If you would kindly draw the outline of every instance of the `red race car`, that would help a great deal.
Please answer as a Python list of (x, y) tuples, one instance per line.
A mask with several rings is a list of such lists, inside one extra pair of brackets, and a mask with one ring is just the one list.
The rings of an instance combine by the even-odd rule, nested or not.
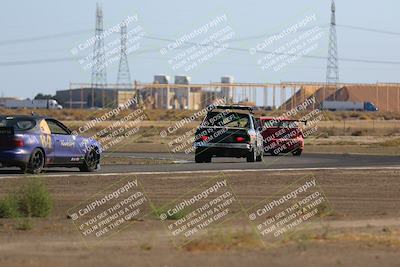
[(306, 121), (302, 121), (290, 119), (286, 119), (269, 117), (261, 117), (260, 120), (262, 128), (261, 134), (262, 134), (264, 142), (264, 154), (278, 155), (281, 153), (291, 153), (295, 156), (300, 156), (304, 149), (304, 136), (299, 124), (302, 123), (307, 123)]

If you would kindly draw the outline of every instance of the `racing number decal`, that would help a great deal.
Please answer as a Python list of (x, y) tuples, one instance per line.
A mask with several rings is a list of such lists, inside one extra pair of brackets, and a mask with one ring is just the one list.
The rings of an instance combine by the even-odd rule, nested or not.
[(40, 127), (42, 134), (41, 136), (40, 134), (40, 140), (43, 147), (44, 148), (52, 149), (52, 143), (51, 132), (49, 127), (46, 121), (45, 120), (41, 120), (40, 123)]
[(41, 120), (40, 125), (41, 132), (44, 134), (50, 135), (51, 133), (50, 129), (46, 121), (45, 120)]
[(52, 147), (52, 140), (51, 135), (41, 135), (40, 137), (41, 143), (44, 148), (48, 148), (51, 149)]

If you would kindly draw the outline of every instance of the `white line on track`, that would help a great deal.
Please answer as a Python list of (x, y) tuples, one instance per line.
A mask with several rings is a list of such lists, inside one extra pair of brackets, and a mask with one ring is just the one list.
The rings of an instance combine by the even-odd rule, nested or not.
[[(188, 171), (171, 171), (149, 172), (132, 172), (110, 173), (96, 173), (90, 174), (74, 173), (62, 174), (46, 175), (42, 175), (42, 177), (50, 178), (69, 177), (92, 177), (90, 176), (99, 177), (113, 176), (124, 175), (144, 175), (167, 174), (192, 174), (213, 173), (230, 172), (228, 173), (247, 172), (284, 172), (307, 171), (335, 170), (353, 170), (357, 171), (368, 170), (400, 170), (400, 166), (388, 166), (384, 167), (334, 167), (312, 168), (292, 168), (270, 169), (238, 169), (216, 170), (210, 170)], [(41, 175), (23, 175), (17, 176), (0, 176), (0, 179), (23, 178), (29, 177), (40, 176)]]

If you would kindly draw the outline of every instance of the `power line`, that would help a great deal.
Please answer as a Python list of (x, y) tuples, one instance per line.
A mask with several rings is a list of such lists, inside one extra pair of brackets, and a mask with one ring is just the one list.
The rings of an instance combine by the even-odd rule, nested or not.
[[(3, 66), (16, 66), (25, 65), (44, 64), (48, 63), (67, 62), (75, 62), (83, 58), (78, 58), (66, 57), (64, 58), (42, 59), (32, 60), (16, 61), (0, 62), (0, 67)], [(361, 60), (346, 58), (340, 58), (341, 61), (366, 63), (377, 64), (399, 65), (400, 65), (400, 62), (396, 61), (387, 61), (365, 60)], [(321, 56), (312, 56), (312, 58), (318, 59), (322, 59), (326, 60), (328, 58)], [(154, 50), (148, 50), (144, 52), (154, 52)], [(145, 54), (139, 52), (135, 54)], [(159, 49), (155, 50), (159, 52)], [(161, 59), (163, 58), (159, 58), (157, 59)]]
[[(383, 64), (400, 65), (400, 61), (389, 61), (377, 60), (365, 59), (343, 58), (339, 58), (340, 61), (375, 64)], [(188, 44), (207, 47), (224, 48), (228, 50), (235, 51), (244, 52), (248, 53), (249, 49), (244, 48), (230, 47), (226, 47), (223, 45), (206, 44), (191, 42), (185, 42)], [(270, 55), (268, 54), (278, 55), (295, 56), (299, 56), (299, 54), (289, 53), (281, 53), (270, 51), (264, 51), (256, 50), (256, 53)], [(304, 55), (300, 54), (300, 57), (314, 59), (318, 59), (327, 60), (327, 57), (322, 56), (308, 55)], [(157, 40), (172, 42), (176, 41), (175, 40), (148, 36), (143, 36), (143, 38)], [(176, 49), (183, 49), (183, 47), (179, 47)]]
[[(24, 61), (18, 61), (0, 62), (0, 66), (5, 66), (26, 65), (33, 64), (48, 63), (64, 61), (68, 61), (79, 60), (79, 58), (57, 58), (53, 59), (43, 59)], [(377, 60), (367, 59), (345, 58), (339, 58), (340, 61), (347, 62), (374, 64), (400, 65), (400, 61), (391, 61)], [(221, 48), (223, 47), (227, 50), (240, 52), (244, 52), (248, 53), (249, 49), (245, 48), (233, 47), (227, 47), (223, 45), (208, 44), (192, 42), (187, 41), (184, 46), (175, 49), (183, 49), (188, 45), (193, 45), (197, 46)], [(271, 54), (275, 55), (294, 56), (299, 56), (299, 54), (287, 53), (279, 53), (271, 51), (264, 51), (256, 50), (255, 52), (259, 54), (264, 54), (268, 55)], [(161, 41), (166, 42), (173, 42), (176, 40), (167, 38), (151, 36), (142, 35), (141, 37), (145, 39)], [(309, 55), (300, 55), (300, 57), (314, 59), (327, 60), (327, 57), (323, 56)], [(389, 33), (394, 34), (394, 32), (384, 32)], [(147, 52), (152, 52), (152, 50), (147, 50)]]
[[(0, 66), (10, 66), (27, 65), (42, 64), (50, 63), (74, 61), (78, 61), (85, 58), (79, 57), (63, 57), (61, 58), (41, 59), (26, 60), (16, 61), (8, 61), (0, 62)], [(148, 49), (136, 52), (134, 53), (137, 54), (142, 54), (154, 52), (159, 52), (159, 48), (155, 49)]]
[(34, 37), (23, 38), (10, 40), (0, 41), (0, 46), (7, 45), (17, 44), (22, 43), (38, 41), (45, 40), (63, 38), (82, 34), (92, 32), (92, 30), (81, 30), (77, 31), (73, 31), (61, 33), (46, 35)]
[(30, 60), (16, 61), (0, 62), (0, 66), (9, 66), (28, 65), (38, 64), (47, 63), (52, 63), (70, 61), (76, 61), (80, 59), (78, 58), (64, 57), (66, 58), (62, 58), (44, 59)]
[[(42, 59), (26, 61), (18, 61), (0, 62), (0, 66), (25, 65), (56, 62), (65, 61), (71, 61), (78, 60), (81, 58), (57, 58), (53, 59)], [(400, 65), (400, 61), (389, 61), (379, 60), (365, 59), (345, 58), (341, 57), (338, 61), (358, 63), (377, 64)], [(259, 50), (255, 53), (262, 54), (267, 54), (293, 56), (299, 56), (303, 58), (317, 59), (322, 60), (327, 60), (327, 57), (323, 56), (309, 55), (302, 55), (290, 53), (280, 53), (268, 51), (259, 51)], [(240, 52), (244, 52), (249, 53), (249, 50), (245, 48), (229, 47), (224, 47), (228, 50)], [(219, 46), (208, 44), (204, 44), (189, 42), (186, 43), (201, 46), (210, 46), (218, 48), (223, 46)], [(170, 41), (174, 41), (174, 40), (162, 38), (151, 37), (147, 37), (143, 36), (143, 38)], [(151, 49), (145, 52), (153, 52)], [(176, 49), (183, 49), (183, 47), (179, 47), (181, 48)]]
[(371, 32), (383, 34), (393, 35), (398, 36), (400, 36), (400, 34), (399, 32), (395, 32), (383, 30), (374, 29), (362, 27), (349, 25), (337, 24), (338, 27), (346, 28), (356, 30)]
[[(85, 30), (72, 31), (61, 33), (52, 34), (33, 37), (24, 38), (0, 41), (0, 45), (7, 45), (38, 41), (62, 38), (79, 35), (93, 32), (90, 28)], [(337, 24), (336, 27), (346, 28), (356, 30), (371, 32), (391, 35), (400, 36), (400, 32), (396, 32), (369, 28), (351, 25)], [(275, 33), (269, 34), (264, 34), (249, 36), (241, 38), (232, 39), (228, 42), (233, 42), (244, 41), (253, 39), (257, 39), (264, 38), (278, 34), (279, 32)], [(170, 39), (161, 38), (157, 38), (148, 38), (151, 39), (163, 41), (170, 41)], [(319, 25), (315, 25), (325, 29), (329, 24), (323, 24)], [(301, 31), (305, 31), (309, 29), (309, 28), (298, 30)]]
[[(239, 38), (229, 40), (229, 42), (233, 42), (244, 41), (254, 39), (258, 39), (272, 37), (277, 35), (281, 33), (281, 30), (280, 32), (270, 33), (265, 33), (263, 34), (250, 36)], [(316, 27), (325, 28), (329, 26), (329, 24), (322, 24), (318, 25), (315, 25), (313, 26), (300, 29), (297, 30), (297, 32), (302, 32), (310, 30)]]
[[(83, 30), (71, 31), (67, 32), (45, 35), (34, 37), (15, 39), (0, 41), (0, 46), (7, 45), (16, 44), (30, 42), (45, 40), (55, 39), (90, 33), (92, 32), (92, 29), (87, 29)], [(399, 36), (400, 36), (400, 32), (396, 32), (369, 28), (351, 25), (337, 24), (338, 27), (370, 32)], [(270, 36), (277, 34), (276, 32), (271, 34), (264, 34), (249, 36), (241, 38), (231, 39), (230, 42), (245, 41), (245, 40), (258, 39)], [(329, 26), (329, 24), (322, 24), (320, 25), (316, 25), (322, 28)], [(169, 41), (169, 39), (161, 38), (153, 38), (156, 40), (160, 40)], [(300, 31), (304, 31), (308, 29), (303, 29)]]
[[(399, 71), (398, 67), (382, 68), (378, 68), (358, 67), (349, 67), (343, 66), (345, 67), (341, 67), (341, 69), (364, 70), (369, 70), (388, 71)], [(238, 63), (235, 61), (213, 61), (213, 64), (226, 65), (228, 65), (233, 66), (231, 65), (254, 67), (254, 63)], [(304, 69), (304, 68), (321, 70), (321, 66), (297, 66), (289, 65), (288, 68), (299, 68)], [(159, 61), (164, 59), (160, 57), (145, 56), (141, 58), (144, 58), (148, 60), (154, 60)], [(396, 66), (400, 66), (400, 65), (393, 65)]]

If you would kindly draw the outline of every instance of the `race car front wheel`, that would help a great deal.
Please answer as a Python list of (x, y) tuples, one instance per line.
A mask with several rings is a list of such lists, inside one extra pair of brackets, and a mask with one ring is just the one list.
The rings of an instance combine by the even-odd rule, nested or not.
[(298, 149), (292, 152), (293, 157), (294, 156), (301, 156), (303, 150), (302, 149)]
[(80, 167), (79, 168), (81, 172), (92, 172), (96, 171), (100, 162), (100, 156), (97, 150), (96, 149), (92, 149), (86, 154), (83, 165)]
[(27, 166), (20, 167), (24, 173), (39, 174), (43, 170), (45, 163), (45, 156), (42, 150), (40, 149), (35, 149), (32, 153), (29, 161), (27, 165)]

